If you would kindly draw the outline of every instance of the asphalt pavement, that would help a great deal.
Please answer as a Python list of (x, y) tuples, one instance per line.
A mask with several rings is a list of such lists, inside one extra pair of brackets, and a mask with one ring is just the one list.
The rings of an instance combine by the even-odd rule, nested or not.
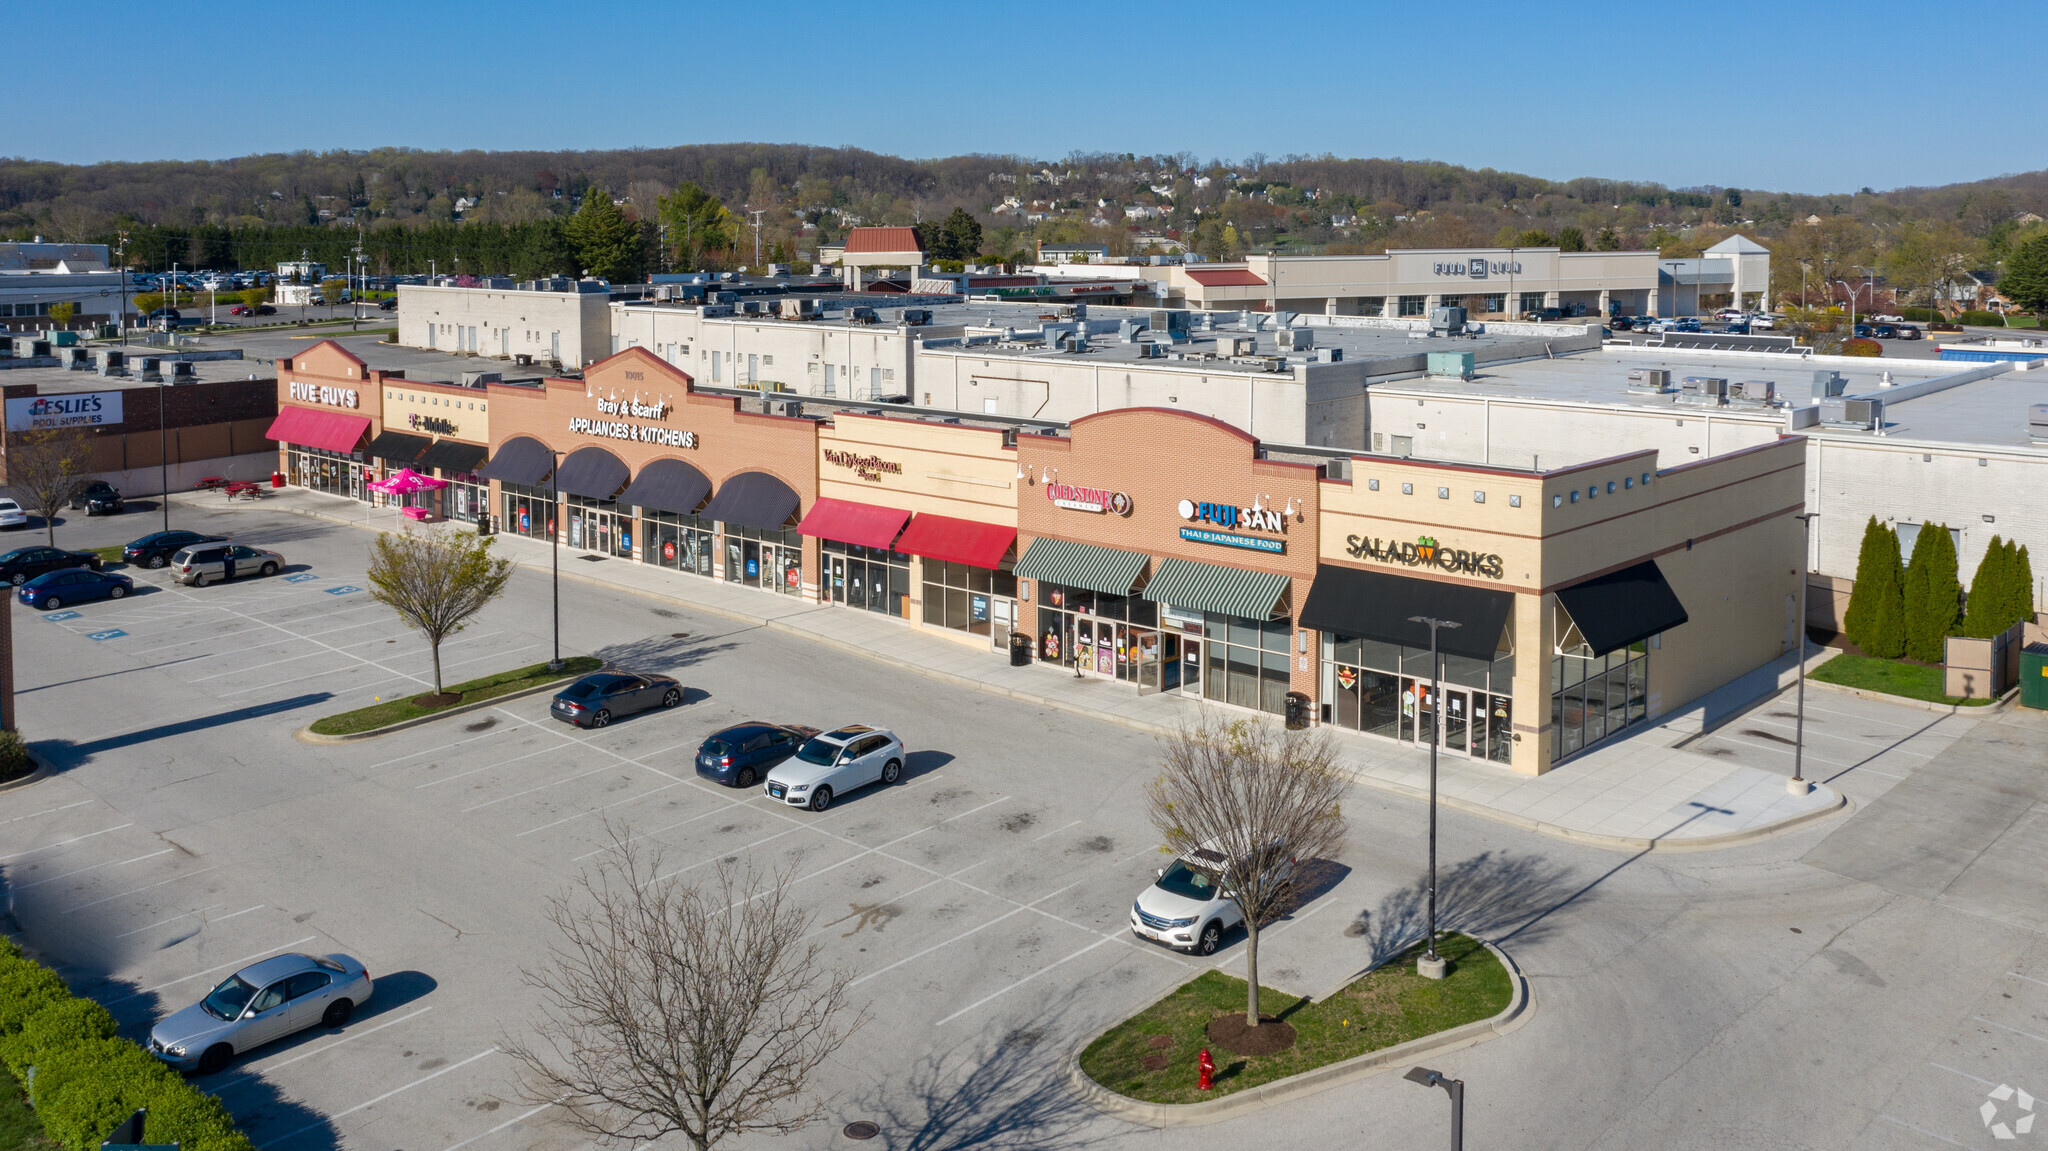
[[(1217, 1126), (1154, 1132), (1096, 1114), (1064, 1088), (1065, 1062), (1086, 1038), (1208, 966), (1239, 967), (1242, 938), (1208, 961), (1142, 944), (1124, 926), (1130, 899), (1163, 861), (1140, 801), (1157, 745), (1145, 732), (937, 681), (786, 633), (588, 584), (563, 585), (561, 648), (677, 675), (691, 690), (687, 704), (584, 733), (547, 720), (541, 695), (357, 744), (311, 747), (290, 734), (316, 716), (425, 686), (425, 646), (362, 592), (367, 533), (276, 511), (175, 508), (180, 527), (225, 528), (290, 560), (281, 576), (190, 590), (143, 571), (136, 597), (47, 614), (12, 605), (21, 727), (56, 774), (0, 795), (0, 863), (16, 938), (113, 1011), (131, 1037), (244, 963), (279, 950), (348, 951), (378, 976), (378, 996), (349, 1026), (272, 1044), (206, 1080), (264, 1149), (579, 1148), (587, 1143), (552, 1110), (519, 1103), (501, 1039), (521, 1032), (534, 1004), (518, 973), (546, 949), (539, 903), (590, 863), (610, 821), (658, 848), (684, 882), (722, 858), (791, 869), (829, 958), (850, 968), (874, 1020), (819, 1076), (831, 1121), (757, 1146), (826, 1147), (852, 1119), (876, 1121), (891, 1145), (923, 1148), (1238, 1147), (1275, 1138), (1360, 1147), (1431, 1147), (1446, 1138), (1442, 1097), (1386, 1075)], [(1441, 1069), (1466, 1081), (1473, 1146), (1868, 1148), (1996, 1145), (1978, 1109), (1999, 1083), (2048, 1094), (2048, 954), (2027, 869), (2040, 859), (2044, 804), (2025, 784), (2048, 725), (2022, 712), (1895, 730), (1898, 714), (1828, 698), (1827, 756), (1855, 812), (1739, 847), (1679, 854), (1607, 852), (1450, 810), (1442, 818), (1442, 920), (1500, 943), (1530, 974), (1536, 1014), (1514, 1034), (1444, 1058)], [(1261, 969), (1272, 986), (1312, 993), (1419, 937), (1426, 809), (1407, 797), (1356, 788), (1345, 804), (1352, 831), (1310, 900), (1266, 933)], [(739, 718), (889, 725), (912, 751), (904, 782), (851, 795), (821, 816), (706, 783), (689, 773), (689, 753), (706, 733)], [(554, 648), (547, 581), (521, 569), (506, 596), (445, 650), (452, 678), (545, 658)], [(150, 514), (61, 523), (65, 546), (115, 543), (159, 526)], [(1776, 755), (1777, 703), (1703, 741), (1744, 739)]]

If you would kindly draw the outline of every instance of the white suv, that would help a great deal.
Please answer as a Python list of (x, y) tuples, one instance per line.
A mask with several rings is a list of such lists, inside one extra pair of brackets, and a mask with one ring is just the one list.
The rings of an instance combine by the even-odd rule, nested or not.
[[(1141, 892), (1132, 906), (1131, 925), (1135, 935), (1206, 956), (1215, 953), (1225, 932), (1242, 924), (1244, 915), (1231, 893), (1222, 888), (1221, 875), (1227, 856), (1205, 846), (1158, 872), (1156, 881)], [(1291, 859), (1282, 865), (1281, 876), (1289, 875), (1295, 862)], [(1270, 848), (1276, 855), (1285, 851), (1277, 841)]]
[(905, 753), (903, 745), (891, 732), (864, 725), (851, 725), (810, 738), (792, 757), (775, 766), (768, 774), (764, 789), (769, 798), (795, 806), (805, 806), (815, 812), (824, 812), (836, 796), (877, 781), (892, 785), (901, 778)]

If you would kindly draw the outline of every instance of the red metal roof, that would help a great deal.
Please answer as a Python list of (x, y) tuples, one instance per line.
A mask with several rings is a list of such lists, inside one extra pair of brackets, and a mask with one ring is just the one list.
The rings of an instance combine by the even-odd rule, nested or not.
[(906, 510), (888, 508), (831, 498), (818, 498), (798, 526), (799, 533), (851, 544), (882, 549), (892, 549), (898, 534), (912, 514)]
[(896, 550), (929, 558), (989, 569), (995, 569), (1014, 544), (1017, 534), (1016, 528), (929, 514), (917, 515), (895, 545)]
[(1189, 269), (1186, 274), (1189, 278), (1202, 285), (1212, 287), (1265, 286), (1267, 281), (1246, 269), (1224, 269), (1202, 270)]
[(358, 446), (370, 423), (370, 418), (299, 407), (284, 407), (266, 433), (266, 438), (279, 442), (309, 446), (340, 453), (352, 452)]
[(848, 254), (923, 252), (921, 244), (918, 240), (915, 229), (910, 227), (856, 227), (849, 231), (843, 251)]

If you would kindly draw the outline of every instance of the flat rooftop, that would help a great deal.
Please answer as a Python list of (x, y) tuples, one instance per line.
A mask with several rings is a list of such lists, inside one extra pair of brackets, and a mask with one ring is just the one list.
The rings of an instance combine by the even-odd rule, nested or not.
[[(128, 357), (129, 374), (125, 376), (102, 376), (95, 370), (73, 370), (62, 367), (31, 367), (0, 370), (0, 385), (11, 386), (34, 384), (40, 394), (158, 388), (158, 382), (138, 379), (139, 361), (145, 354), (159, 358), (164, 362), (163, 371), (167, 380), (171, 372), (170, 363), (178, 358), (174, 353), (130, 345)], [(265, 362), (245, 358), (241, 359), (196, 360), (192, 362), (196, 382), (209, 383), (237, 380), (275, 380), (275, 367)], [(107, 345), (93, 345), (94, 350)]]
[[(1920, 396), (1886, 404), (1883, 441), (1911, 440), (1931, 443), (2026, 449), (2048, 456), (2048, 444), (2032, 441), (2028, 431), (2030, 405), (2048, 403), (2048, 369), (2025, 371), (2007, 371)], [(1800, 430), (1805, 434), (1843, 439), (1876, 440), (1880, 438), (1870, 431), (1822, 426)], [(1871, 398), (1884, 399), (1884, 392), (1872, 391)], [(1957, 368), (1983, 365), (1951, 364)]]

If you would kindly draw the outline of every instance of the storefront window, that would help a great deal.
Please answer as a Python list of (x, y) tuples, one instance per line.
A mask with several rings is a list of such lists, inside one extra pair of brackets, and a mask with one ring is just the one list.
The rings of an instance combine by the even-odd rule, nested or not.
[(1404, 295), (1399, 298), (1399, 316), (1420, 316), (1425, 314), (1426, 295)]
[(1039, 585), (1038, 637), (1041, 659), (1136, 684), (1142, 689), (1151, 690), (1179, 683), (1179, 648), (1172, 638), (1159, 631), (1158, 605), (1137, 595), (1117, 595), (1052, 584)]
[(907, 617), (910, 585), (909, 569), (910, 557), (902, 553), (826, 540), (822, 544), (825, 573), (824, 597), (830, 602), (902, 618)]
[(1258, 621), (1205, 612), (1203, 629), (1208, 637), (1204, 695), (1207, 699), (1284, 715), (1286, 694), (1289, 690), (1292, 626), (1287, 619)]
[(566, 542), (568, 546), (623, 558), (633, 558), (633, 521), (629, 510), (622, 512), (616, 503), (567, 494), (564, 500), (568, 517)]
[(1506, 293), (1492, 293), (1484, 296), (1483, 301), (1484, 312), (1488, 314), (1499, 314), (1504, 312), (1506, 307)]
[(1007, 601), (1015, 599), (1016, 581), (1013, 573), (936, 560), (927, 559), (922, 562), (922, 614), (924, 623), (989, 637), (997, 620), (1009, 618)]
[(1436, 671), (1430, 650), (1326, 633), (1323, 640), (1322, 695), (1326, 719), (1341, 728), (1424, 745), (1435, 732), (1445, 750), (1506, 764), (1512, 761), (1512, 687), (1514, 658), (1511, 652), (1499, 651), (1490, 662), (1448, 653), (1442, 655), (1442, 728), (1436, 728), (1434, 689)]
[(368, 465), (353, 455), (297, 445), (287, 445), (287, 462), (288, 482), (293, 485), (358, 499), (367, 499), (371, 493), (364, 486), (365, 480), (375, 478)]
[(487, 481), (471, 473), (453, 473), (445, 477), (449, 482), (442, 492), (444, 514), (450, 519), (473, 522), (486, 510), (488, 498)]
[(802, 537), (793, 527), (770, 531), (732, 524), (722, 524), (726, 580), (789, 595), (801, 595)]
[(502, 529), (513, 534), (545, 540), (554, 533), (554, 514), (551, 490), (534, 488), (509, 483), (501, 485), (503, 508), (501, 516)]
[(673, 513), (642, 509), (641, 521), (644, 537), (642, 560), (647, 563), (708, 577), (712, 575), (716, 549), (715, 525), (710, 521)]
[(1520, 311), (1524, 313), (1540, 311), (1544, 306), (1544, 292), (1522, 292), (1520, 296)]
[(1643, 721), (1647, 716), (1647, 642), (1640, 642), (1602, 656), (1594, 656), (1587, 645), (1553, 655), (1551, 662), (1552, 721), (1557, 733), (1554, 747), (1556, 758), (1563, 758)]

